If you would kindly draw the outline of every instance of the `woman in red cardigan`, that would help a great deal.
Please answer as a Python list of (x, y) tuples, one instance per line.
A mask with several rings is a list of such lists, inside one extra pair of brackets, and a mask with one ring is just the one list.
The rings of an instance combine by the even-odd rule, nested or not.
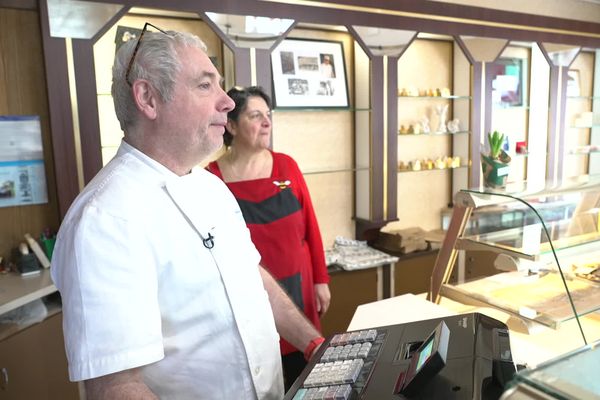
[[(320, 330), (320, 317), (326, 312), (330, 302), (329, 279), (325, 262), (323, 244), (308, 189), (296, 162), (288, 155), (271, 151), (269, 147), (272, 130), (270, 97), (257, 86), (244, 89), (234, 88), (227, 93), (235, 102), (236, 106), (228, 115), (228, 123), (224, 138), (227, 151), (222, 157), (208, 165), (208, 169), (224, 181), (238, 201), (253, 241), (262, 258), (261, 263), (281, 284), (296, 304), (316, 327)], [(286, 390), (291, 386), (306, 364), (303, 353), (281, 339), (281, 350)]]

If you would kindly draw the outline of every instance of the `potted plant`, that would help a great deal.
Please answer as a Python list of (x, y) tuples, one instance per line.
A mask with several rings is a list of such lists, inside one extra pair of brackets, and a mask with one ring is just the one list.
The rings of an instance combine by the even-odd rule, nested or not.
[(482, 154), (482, 169), (485, 186), (493, 188), (505, 188), (509, 170), (509, 164), (511, 160), (510, 156), (502, 149), (506, 139), (505, 135), (497, 131), (492, 132), (487, 135), (489, 150), (488, 154)]

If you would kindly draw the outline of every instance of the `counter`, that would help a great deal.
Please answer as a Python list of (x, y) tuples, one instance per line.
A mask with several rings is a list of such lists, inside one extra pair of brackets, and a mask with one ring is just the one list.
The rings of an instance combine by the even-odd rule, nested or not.
[(0, 315), (13, 310), (32, 301), (36, 300), (53, 293), (57, 291), (51, 279), (50, 273), (50, 269), (44, 269), (39, 274), (23, 277), (15, 273), (0, 275)]
[[(52, 282), (49, 269), (44, 269), (39, 274), (23, 277), (16, 273), (12, 273), (0, 275), (0, 315), (7, 313), (35, 300), (40, 299), (52, 294), (57, 293), (57, 289)], [(12, 324), (6, 323), (0, 325), (0, 341), (29, 327), (32, 324)], [(52, 316), (60, 311), (60, 304), (53, 305), (48, 307), (48, 317)]]
[[(355, 330), (435, 318), (464, 313), (478, 312), (504, 322), (509, 328), (512, 355), (515, 363), (534, 367), (545, 361), (579, 348), (585, 345), (575, 320), (565, 321), (557, 330), (535, 323), (531, 325), (526, 325), (520, 320), (503, 311), (493, 308), (474, 305), (467, 305), (442, 297), (440, 304), (435, 304), (426, 300), (426, 294), (413, 295), (409, 293), (401, 296), (361, 305), (357, 308), (347, 330)], [(600, 340), (600, 314), (595, 313), (579, 317), (588, 343)]]

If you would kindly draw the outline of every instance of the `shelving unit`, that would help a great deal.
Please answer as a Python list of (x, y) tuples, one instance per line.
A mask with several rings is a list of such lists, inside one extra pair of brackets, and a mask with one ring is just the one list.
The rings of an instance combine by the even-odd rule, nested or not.
[[(465, 168), (469, 166), (469, 162), (462, 160), (459, 166), (446, 166), (442, 168), (435, 166), (436, 162), (440, 158), (444, 160), (449, 157), (454, 158), (454, 154), (448, 154), (444, 155), (438, 155), (435, 159), (431, 157), (419, 160), (422, 164), (427, 164), (418, 169), (410, 168), (402, 168), (409, 162), (405, 160), (399, 160), (398, 173), (429, 171), (439, 171), (450, 170), (460, 168)], [(401, 125), (398, 134), (399, 138), (416, 137), (445, 137), (453, 135), (467, 135), (471, 132), (465, 129), (461, 129), (453, 132), (449, 131), (447, 125), (449, 121), (446, 121), (444, 125), (445, 131), (440, 130), (441, 123), (438, 118), (437, 123), (438, 129), (432, 131), (430, 126), (428, 132), (421, 131), (422, 127), (416, 128), (420, 133), (402, 132), (406, 125)], [(448, 106), (453, 105), (452, 100), (470, 100), (470, 96), (451, 95), (439, 96), (414, 96), (410, 95), (402, 96), (398, 96), (399, 102), (404, 100), (413, 99), (419, 99), (424, 101), (433, 102), (445, 101)], [(434, 162), (434, 168), (427, 168), (428, 161)], [(414, 165), (415, 160), (408, 160)], [(412, 124), (409, 129), (415, 130)], [(399, 147), (403, 144), (399, 142)]]
[[(467, 182), (471, 163), (468, 150), (471, 138), (470, 119), (471, 98), (468, 74), (468, 68), (456, 68), (457, 61), (469, 65), (451, 36), (438, 40), (417, 37), (410, 45), (398, 61), (397, 118), (398, 123), (397, 142), (397, 186), (398, 190), (397, 205), (399, 221), (388, 224), (387, 230), (403, 229), (417, 226), (427, 230), (440, 229), (440, 211), (451, 202), (455, 184), (459, 181)], [(448, 123), (458, 117), (458, 126), (453, 127), (454, 132), (449, 131)], [(422, 165), (417, 171), (412, 167), (417, 159)], [(436, 160), (445, 164), (445, 168), (435, 168)], [(449, 167), (450, 163), (445, 161), (450, 158), (454, 159), (454, 167)], [(431, 172), (423, 181), (423, 172)], [(428, 168), (429, 162), (433, 162), (433, 168)], [(422, 59), (428, 59), (429, 63), (423, 63)]]
[(566, 87), (564, 131), (564, 157), (563, 173), (565, 177), (600, 173), (600, 156), (596, 153), (600, 146), (599, 136), (600, 132), (600, 85), (594, 77), (600, 69), (600, 62), (597, 52), (581, 51), (570, 65)]

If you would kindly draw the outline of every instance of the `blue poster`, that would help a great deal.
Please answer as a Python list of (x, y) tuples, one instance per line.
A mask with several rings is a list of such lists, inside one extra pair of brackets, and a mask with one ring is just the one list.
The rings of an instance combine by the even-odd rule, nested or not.
[(45, 174), (40, 120), (39, 116), (0, 116), (0, 207), (23, 205), (42, 204), (48, 202), (47, 188)]

